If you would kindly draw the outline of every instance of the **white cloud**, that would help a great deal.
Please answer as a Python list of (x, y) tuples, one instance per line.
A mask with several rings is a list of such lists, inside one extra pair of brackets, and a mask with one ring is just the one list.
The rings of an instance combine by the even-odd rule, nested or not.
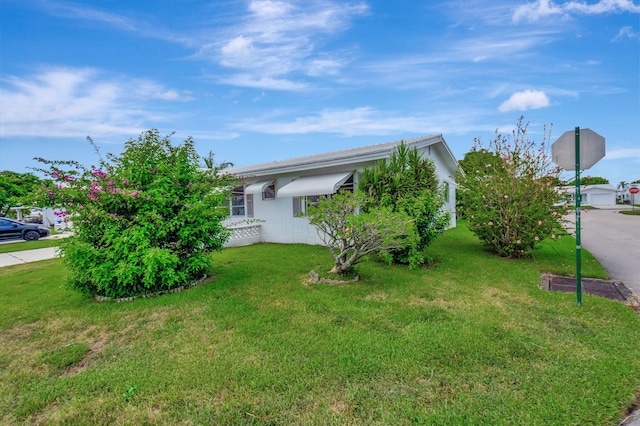
[(122, 31), (138, 34), (144, 37), (159, 39), (179, 43), (185, 45), (194, 45), (194, 40), (190, 38), (176, 33), (166, 27), (162, 27), (159, 23), (150, 23), (137, 19), (111, 12), (107, 12), (81, 3), (77, 4), (72, 2), (58, 0), (54, 1), (38, 2), (48, 13), (61, 18), (78, 20), (107, 25)]
[(103, 76), (98, 70), (87, 68), (50, 68), (27, 78), (9, 77), (2, 79), (0, 90), (0, 110), (4, 111), (0, 119), (0, 136), (49, 136), (53, 137), (72, 136), (85, 136), (89, 134), (135, 134), (144, 129), (145, 122), (165, 118), (149, 109), (145, 109), (145, 101), (152, 99), (171, 100), (185, 100), (189, 98), (174, 90), (169, 90), (153, 82), (138, 80), (120, 80)]
[(548, 107), (550, 103), (548, 98), (544, 91), (525, 90), (525, 91), (513, 93), (510, 98), (501, 104), (498, 109), (501, 112), (507, 112), (516, 110), (523, 111)]
[(351, 109), (324, 109), (317, 114), (278, 120), (273, 114), (267, 117), (250, 119), (235, 124), (236, 128), (246, 131), (252, 131), (270, 134), (293, 134), (332, 133), (347, 136), (413, 134), (453, 133), (458, 134), (466, 131), (477, 130), (478, 126), (470, 122), (469, 117), (472, 112), (459, 109), (455, 111), (442, 111), (438, 114), (433, 113), (423, 116), (408, 115), (404, 116), (396, 112), (388, 111), (381, 111), (371, 107), (359, 107)]
[(640, 148), (617, 148), (619, 149), (607, 150), (604, 158), (605, 160), (622, 159), (634, 159), (640, 162)]
[(290, 91), (299, 91), (308, 89), (308, 85), (303, 82), (297, 82), (285, 79), (254, 75), (254, 74), (243, 73), (241, 74), (236, 74), (230, 77), (221, 79), (224, 83), (236, 86), (263, 89)]
[(583, 1), (571, 1), (560, 4), (558, 4), (552, 0), (536, 0), (536, 1), (519, 6), (514, 11), (512, 18), (515, 22), (526, 20), (533, 22), (546, 17), (557, 15), (568, 16), (572, 14), (590, 14), (623, 13), (640, 13), (640, 6), (636, 5), (630, 0), (599, 0), (598, 2), (589, 4)]
[[(343, 65), (343, 61), (333, 58), (330, 52), (320, 50), (324, 40), (332, 37), (348, 28), (353, 17), (366, 13), (368, 9), (364, 3), (353, 4), (325, 1), (310, 1), (302, 3), (267, 0), (253, 0), (248, 5), (247, 14), (241, 17), (239, 23), (213, 35), (216, 41), (202, 46), (197, 56), (212, 59), (227, 68), (240, 73), (236, 76), (225, 79), (239, 85), (246, 81), (248, 87), (273, 88), (273, 81), (289, 81), (288, 74), (301, 73), (311, 77), (318, 77), (338, 74)], [(279, 90), (301, 90), (307, 85), (289, 84), (287, 85), (276, 85)], [(262, 81), (265, 85), (259, 86)]]
[(640, 38), (640, 34), (632, 30), (634, 29), (630, 26), (625, 26), (621, 28), (617, 34), (613, 39), (613, 41), (616, 41), (627, 38), (632, 40), (634, 39), (638, 39)]

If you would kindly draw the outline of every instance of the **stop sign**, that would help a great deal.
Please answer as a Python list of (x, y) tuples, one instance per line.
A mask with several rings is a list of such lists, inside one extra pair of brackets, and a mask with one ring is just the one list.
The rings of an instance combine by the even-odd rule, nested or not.
[(629, 192), (632, 194), (637, 194), (640, 190), (638, 187), (631, 187), (630, 189), (629, 187)]
[(605, 138), (589, 129), (582, 129), (576, 128), (576, 131), (568, 131), (561, 135), (552, 145), (552, 161), (563, 169), (569, 171), (576, 169), (575, 142), (576, 132), (579, 132), (580, 150), (580, 170), (587, 170), (605, 156)]

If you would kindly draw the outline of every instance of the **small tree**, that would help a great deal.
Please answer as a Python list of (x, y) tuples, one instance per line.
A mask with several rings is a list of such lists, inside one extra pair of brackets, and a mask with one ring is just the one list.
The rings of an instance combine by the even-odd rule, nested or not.
[(5, 170), (0, 173), (0, 216), (7, 216), (11, 207), (15, 207), (21, 205), (25, 202), (26, 198), (36, 187), (40, 181), (38, 177), (30, 173), (21, 173)]
[(216, 208), (226, 202), (227, 194), (226, 189), (232, 187), (236, 178), (224, 174), (219, 168), (199, 171), (199, 158), (194, 148), (194, 141), (189, 138), (181, 146), (173, 146), (168, 136), (161, 139), (157, 130), (150, 130), (125, 143), (125, 151), (119, 156), (108, 154), (108, 161), (100, 160), (100, 167), (86, 168), (74, 162), (37, 159), (47, 166), (46, 171), (53, 180), (40, 191), (40, 204), (64, 208), (73, 222), (74, 236), (63, 240), (61, 250), (71, 273), (69, 279), (70, 287), (81, 292), (110, 297), (123, 297), (171, 289), (188, 283), (202, 276), (210, 264), (210, 252), (221, 249), (229, 234), (221, 223), (225, 210)]
[[(580, 182), (581, 185), (591, 185), (604, 184), (608, 184), (610, 183), (608, 179), (602, 177), (596, 176), (584, 176), (586, 177), (581, 177)], [(574, 185), (576, 180), (572, 180), (568, 182), (568, 185)]]
[[(518, 122), (511, 141), (506, 137), (498, 133), (488, 149), (484, 149), (478, 139), (471, 152), (464, 156), (468, 161), (467, 165), (473, 165), (457, 177), (463, 200), (464, 212), (472, 232), (490, 249), (501, 256), (510, 257), (520, 257), (529, 254), (539, 242), (549, 237), (556, 238), (561, 226), (561, 219), (565, 209), (557, 206), (563, 199), (555, 187), (560, 170), (552, 164), (550, 157), (547, 153), (544, 140), (539, 146), (526, 138), (527, 129), (522, 117)], [(545, 130), (545, 140), (549, 139)]]
[(354, 192), (342, 192), (329, 197), (321, 198), (316, 207), (310, 207), (308, 212), (309, 222), (316, 227), (319, 237), (328, 246), (334, 260), (334, 266), (330, 272), (340, 274), (348, 273), (367, 254), (398, 248), (417, 238), (411, 217), (402, 212), (393, 212), (389, 206), (370, 207), (365, 213), (362, 209), (366, 205), (371, 205), (372, 200), (359, 190)]
[(450, 213), (444, 209), (444, 199), (441, 195), (438, 186), (438, 180), (435, 173), (435, 165), (431, 159), (423, 157), (415, 147), (411, 149), (402, 143), (392, 154), (388, 160), (381, 160), (373, 167), (364, 169), (359, 182), (359, 188), (374, 199), (374, 205), (380, 205), (388, 207), (391, 211), (403, 213), (414, 219), (413, 224), (419, 239), (407, 240), (405, 245), (391, 250), (392, 261), (408, 264), (414, 267), (425, 262), (425, 250), (433, 240), (445, 230), (450, 225)]

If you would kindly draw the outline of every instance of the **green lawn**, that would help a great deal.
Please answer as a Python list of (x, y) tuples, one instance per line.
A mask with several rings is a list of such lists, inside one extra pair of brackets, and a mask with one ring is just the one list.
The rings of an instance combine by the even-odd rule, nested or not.
[(4, 253), (20, 251), (36, 249), (44, 248), (49, 247), (55, 247), (59, 245), (59, 239), (52, 239), (50, 240), (26, 241), (20, 241), (2, 244), (0, 244), (0, 253)]
[[(541, 271), (573, 273), (575, 242), (569, 236), (536, 252), (535, 258), (522, 261), (501, 259), (486, 253), (463, 226), (446, 232), (429, 250), (436, 261), (431, 269), (414, 270), (368, 262), (358, 267), (363, 281), (349, 285), (307, 284), (309, 270), (326, 271), (331, 267), (329, 253), (324, 247), (266, 244), (230, 249), (214, 255), (213, 280), (182, 293), (124, 303), (99, 303), (66, 290), (62, 283), (65, 271), (60, 259), (0, 268), (0, 424), (272, 424), (589, 425), (617, 425), (640, 388), (640, 317), (621, 303), (585, 295), (582, 308), (576, 306), (575, 295), (544, 292), (537, 287)], [(583, 251), (584, 276), (605, 277), (604, 269)]]

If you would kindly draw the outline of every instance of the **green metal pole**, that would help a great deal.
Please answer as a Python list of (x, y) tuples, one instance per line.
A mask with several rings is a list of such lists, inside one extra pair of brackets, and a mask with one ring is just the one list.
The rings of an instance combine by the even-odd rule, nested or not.
[(575, 181), (576, 188), (575, 191), (575, 206), (576, 228), (576, 287), (577, 305), (581, 307), (582, 301), (582, 290), (581, 267), (581, 229), (580, 192), (580, 127), (575, 127), (575, 164), (576, 162), (575, 170), (576, 174)]

